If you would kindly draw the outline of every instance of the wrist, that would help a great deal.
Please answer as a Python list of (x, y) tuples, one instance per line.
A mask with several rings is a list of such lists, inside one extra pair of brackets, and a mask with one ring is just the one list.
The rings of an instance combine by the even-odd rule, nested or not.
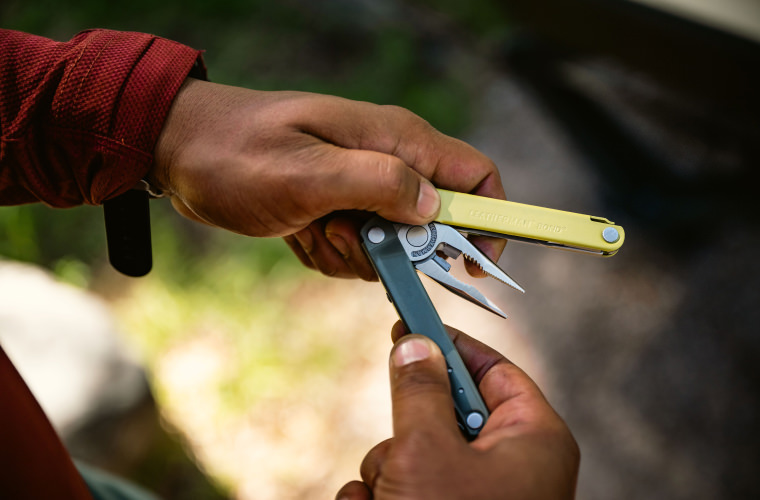
[(183, 83), (176, 95), (168, 112), (154, 149), (153, 162), (150, 170), (141, 181), (137, 188), (146, 190), (150, 193), (160, 193), (164, 196), (173, 194), (171, 172), (185, 135), (187, 124), (190, 119), (189, 112), (190, 95), (194, 85), (202, 81), (188, 77)]
[(157, 187), (153, 184), (147, 179), (143, 177), (132, 189), (134, 190), (147, 192), (149, 198), (155, 199), (170, 196), (172, 195), (169, 192)]

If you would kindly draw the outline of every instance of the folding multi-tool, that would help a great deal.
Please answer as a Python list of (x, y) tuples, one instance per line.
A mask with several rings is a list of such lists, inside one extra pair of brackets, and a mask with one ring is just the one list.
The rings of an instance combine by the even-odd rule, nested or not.
[(485, 425), (489, 412), (476, 386), (449, 336), (416, 271), (426, 275), (456, 294), (502, 317), (507, 317), (497, 306), (474, 287), (457, 279), (449, 273), (451, 266), (447, 258), (455, 259), (461, 255), (478, 265), (485, 273), (522, 292), (523, 288), (473, 245), (462, 233), (500, 237), (604, 256), (614, 255), (625, 241), (623, 228), (603, 218), (448, 191), (440, 190), (442, 211), (436, 221), (421, 227), (394, 223), (375, 216), (362, 227), (361, 234), (363, 246), (400, 318), (410, 332), (426, 335), (438, 345), (446, 359), (456, 414), (460, 428), (468, 439), (474, 439)]

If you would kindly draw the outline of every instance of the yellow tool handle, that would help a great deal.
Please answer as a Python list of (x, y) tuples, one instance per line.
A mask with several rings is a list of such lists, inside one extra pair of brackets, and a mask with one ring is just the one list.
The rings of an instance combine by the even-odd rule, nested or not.
[(499, 234), (555, 245), (565, 248), (595, 252), (606, 256), (613, 255), (624, 244), (624, 229), (605, 218), (586, 215), (455, 192), (439, 189), (441, 200), (441, 212), (436, 221), (460, 228)]

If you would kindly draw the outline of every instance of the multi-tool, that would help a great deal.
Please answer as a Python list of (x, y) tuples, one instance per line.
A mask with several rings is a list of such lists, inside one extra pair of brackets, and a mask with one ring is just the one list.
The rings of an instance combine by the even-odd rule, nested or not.
[(475, 439), (485, 424), (489, 413), (475, 384), (449, 336), (416, 271), (426, 275), (456, 294), (502, 317), (507, 317), (497, 306), (474, 287), (457, 279), (449, 273), (451, 265), (446, 258), (456, 259), (460, 255), (478, 265), (485, 273), (522, 292), (523, 288), (473, 245), (462, 233), (494, 236), (605, 256), (614, 255), (624, 242), (624, 230), (607, 219), (443, 190), (439, 190), (441, 197), (441, 211), (436, 221), (421, 227), (394, 223), (375, 216), (362, 227), (361, 234), (363, 246), (400, 318), (410, 332), (426, 335), (438, 345), (446, 360), (457, 419), (461, 430), (468, 439)]

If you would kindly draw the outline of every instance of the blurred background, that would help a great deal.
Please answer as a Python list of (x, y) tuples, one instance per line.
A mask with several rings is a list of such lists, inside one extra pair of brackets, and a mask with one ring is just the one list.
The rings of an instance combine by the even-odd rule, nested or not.
[[(242, 0), (105, 3), (92, 0), (5, 0), (0, 7), (0, 25), (63, 40), (91, 27), (151, 32), (204, 50), (211, 81), (266, 90), (303, 90), (407, 107), (444, 132), (473, 143), (499, 165), (509, 198), (515, 201), (606, 217), (626, 227), (626, 243), (617, 257), (601, 259), (517, 243), (509, 244), (499, 264), (528, 290), (524, 296), (485, 280), (475, 284), (511, 316), (503, 321), (433, 286), (428, 289), (445, 321), (494, 346), (532, 375), (573, 430), (583, 452), (578, 499), (677, 499), (758, 498), (760, 378), (760, 267), (755, 256), (760, 240), (757, 199), (760, 140), (760, 4), (752, 0), (541, 0), (472, 0), (468, 2), (415, 0)], [(358, 477), (359, 463), (371, 446), (391, 435), (386, 366), (394, 313), (380, 284), (328, 279), (302, 268), (281, 241), (244, 238), (185, 221), (162, 200), (151, 202), (155, 269), (143, 279), (124, 278), (107, 265), (101, 209), (93, 206), (57, 211), (40, 205), (0, 208), (0, 339), (77, 459), (126, 477), (168, 499), (331, 498), (342, 484)]]

